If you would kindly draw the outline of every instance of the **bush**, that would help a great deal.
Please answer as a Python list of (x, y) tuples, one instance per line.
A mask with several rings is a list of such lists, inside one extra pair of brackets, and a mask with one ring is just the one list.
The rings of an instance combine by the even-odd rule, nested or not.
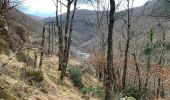
[(83, 87), (82, 78), (82, 71), (81, 73), (80, 69), (76, 68), (72, 67), (74, 68), (71, 68), (68, 70), (70, 74), (70, 77), (74, 85), (75, 86), (81, 89)]
[(22, 41), (26, 42), (27, 40), (27, 36), (26, 38), (27, 35), (26, 30), (22, 25), (16, 24), (14, 28), (15, 29), (15, 33), (19, 36)]
[(81, 90), (81, 91), (84, 95), (88, 94), (92, 92), (95, 92), (95, 88), (93, 86), (89, 86), (89, 87), (84, 86)]
[(147, 100), (151, 100), (151, 99), (153, 95), (154, 91), (149, 90), (151, 89), (145, 88), (147, 89), (142, 89), (141, 93), (139, 93), (138, 86), (134, 86), (136, 85), (132, 86), (129, 86), (127, 91), (125, 95), (128, 95), (126, 96), (137, 98), (135, 99), (141, 98), (142, 95), (142, 99)]
[(0, 30), (6, 28), (4, 27), (8, 25), (7, 24), (6, 19), (2, 16), (0, 16)]
[(127, 96), (131, 96), (135, 98), (139, 98), (140, 94), (139, 95), (138, 87), (136, 86), (130, 86), (127, 91), (126, 94)]
[(28, 64), (28, 66), (33, 66), (34, 62), (34, 61), (31, 57), (27, 55), (23, 52), (18, 52), (16, 55), (16, 59), (20, 62), (22, 62)]
[(96, 94), (98, 98), (104, 98), (105, 94), (105, 90), (104, 87), (100, 86), (97, 86), (96, 90)]
[(23, 72), (24, 77), (26, 78), (31, 85), (35, 84), (40, 83), (44, 80), (42, 72), (38, 70), (28, 69), (24, 72), (26, 73)]
[(95, 87), (91, 86), (87, 87), (83, 87), (81, 90), (81, 91), (84, 95), (92, 93), (98, 97), (99, 98), (103, 99), (105, 95), (105, 92), (104, 87), (100, 86)]

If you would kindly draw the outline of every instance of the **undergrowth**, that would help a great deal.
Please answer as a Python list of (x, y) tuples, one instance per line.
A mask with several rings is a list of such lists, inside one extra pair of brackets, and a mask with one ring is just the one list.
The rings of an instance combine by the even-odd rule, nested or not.
[(32, 59), (29, 55), (25, 54), (22, 50), (22, 52), (18, 52), (16, 55), (16, 59), (20, 62), (26, 63), (28, 66), (33, 66), (34, 62), (33, 57)]

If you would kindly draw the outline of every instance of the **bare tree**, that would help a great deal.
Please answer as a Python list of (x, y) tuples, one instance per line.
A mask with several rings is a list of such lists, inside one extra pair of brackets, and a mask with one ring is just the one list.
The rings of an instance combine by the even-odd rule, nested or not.
[(0, 0), (0, 15), (4, 15), (2, 14), (8, 11), (22, 3), (21, 0)]
[[(130, 0), (127, 0), (127, 21), (124, 19), (123, 19), (125, 23), (125, 24), (127, 27), (127, 33), (125, 37), (126, 41), (124, 55), (124, 65), (123, 69), (122, 84), (122, 89), (125, 90), (126, 86), (126, 82), (127, 70), (128, 58), (129, 50), (130, 40), (132, 39), (131, 24), (132, 10), (131, 9), (132, 7), (130, 7)], [(132, 0), (132, 5), (133, 7), (133, 4), (134, 0)]]
[(105, 86), (105, 100), (111, 100), (111, 93), (112, 89), (113, 79), (114, 70), (112, 66), (113, 66), (113, 43), (112, 45), (113, 41), (113, 28), (115, 20), (114, 21), (115, 7), (115, 0), (110, 0), (110, 8), (109, 21), (108, 30), (109, 28), (108, 33), (108, 42), (107, 46), (108, 44), (107, 59), (107, 66), (104, 70), (106, 71), (104, 71), (105, 75), (105, 84), (104, 82)]
[(48, 39), (48, 54), (52, 53), (51, 52), (51, 26), (49, 24), (48, 34), (49, 32)]
[(59, 37), (58, 41), (59, 45), (58, 44), (59, 52), (59, 66), (58, 70), (62, 70), (61, 69), (63, 65), (63, 59), (62, 61), (63, 57), (63, 45), (64, 47), (63, 38), (62, 25), (61, 19), (60, 21), (58, 13), (59, 11), (59, 3), (58, 5), (59, 1), (60, 0), (56, 0), (56, 5), (55, 3), (56, 9), (56, 26), (58, 30), (58, 39)]
[(45, 26), (43, 26), (43, 32), (42, 37), (41, 48), (40, 61), (39, 65), (39, 69), (42, 70), (43, 57), (44, 53), (44, 48), (45, 36)]
[[(165, 46), (166, 46), (165, 42), (166, 38), (165, 40), (166, 35), (164, 31), (162, 35), (161, 51), (160, 58), (158, 64), (162, 66), (158, 69), (164, 68), (163, 67), (165, 62)], [(164, 97), (164, 93), (163, 84), (161, 85), (161, 81), (163, 83), (163, 79), (159, 78), (158, 79), (158, 86), (156, 96), (157, 99), (159, 96), (159, 95), (163, 98)], [(162, 28), (161, 30), (163, 31), (163, 27), (161, 24), (158, 26)]]
[(148, 32), (149, 38), (149, 47), (148, 51), (149, 49), (149, 54), (147, 56), (147, 61), (146, 68), (147, 66), (146, 70), (147, 68), (147, 73), (146, 71), (147, 75), (144, 86), (145, 90), (147, 88), (149, 79), (149, 74), (151, 66), (151, 65), (152, 56), (151, 58), (152, 54), (153, 49), (152, 51), (153, 47), (153, 41), (154, 35), (154, 31), (151, 27), (150, 32)]
[[(67, 63), (68, 65), (69, 52), (71, 44), (71, 37), (72, 33), (73, 23), (75, 13), (77, 4), (77, 0), (71, 0), (73, 1), (68, 0), (68, 2), (67, 6), (68, 4), (67, 11), (66, 23), (65, 30), (65, 39), (64, 37), (65, 42), (64, 55), (63, 59), (64, 63), (64, 67), (63, 65), (62, 69), (61, 78), (60, 76), (61, 80), (63, 79), (66, 73)], [(74, 1), (74, 8), (73, 13), (70, 20), (70, 9), (71, 5)]]
[(34, 51), (34, 68), (38, 67), (37, 66), (37, 60), (38, 56), (36, 51)]
[[(67, 10), (66, 21), (65, 26), (64, 35), (61, 28), (62, 26), (61, 27), (62, 23), (61, 25), (62, 22), (58, 21), (60, 20), (58, 14), (59, 8), (58, 10), (59, 6), (58, 8), (58, 3), (62, 3), (60, 2), (62, 1), (56, 0), (55, 7), (56, 5), (56, 25), (58, 29), (59, 45), (59, 70), (61, 70), (61, 75), (60, 79), (63, 80), (66, 74), (66, 70), (68, 62), (69, 54), (69, 52), (71, 44), (71, 39), (73, 24), (74, 17), (76, 9), (77, 4), (77, 0), (67, 0), (67, 6), (66, 4)], [(72, 14), (71, 13), (71, 7), (73, 3), (74, 8)]]

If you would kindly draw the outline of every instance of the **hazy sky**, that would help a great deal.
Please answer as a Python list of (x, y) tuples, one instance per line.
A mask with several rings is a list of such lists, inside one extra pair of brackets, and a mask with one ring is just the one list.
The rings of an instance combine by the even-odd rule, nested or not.
[[(20, 8), (21, 10), (22, 11), (28, 14), (30, 14), (43, 17), (55, 16), (55, 7), (53, 1), (54, 0), (26, 0)], [(94, 8), (89, 4), (85, 4), (81, 2), (80, 1), (78, 7), (80, 7), (80, 9), (86, 9), (93, 10)], [(134, 7), (140, 6), (144, 4), (144, 3), (148, 1), (149, 0), (135, 0), (134, 5)], [(66, 7), (63, 6), (62, 8), (62, 12), (65, 13), (66, 11)], [(66, 0), (62, 0), (63, 3), (67, 3)], [(126, 3), (122, 3), (123, 6)], [(125, 1), (127, 0), (122, 0)], [(124, 8), (119, 8), (122, 9)]]

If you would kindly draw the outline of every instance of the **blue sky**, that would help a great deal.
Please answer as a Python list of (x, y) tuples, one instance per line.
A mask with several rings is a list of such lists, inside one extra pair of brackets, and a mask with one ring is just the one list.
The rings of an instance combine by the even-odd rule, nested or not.
[[(32, 14), (32, 15), (44, 17), (55, 16), (55, 7), (53, 1), (54, 0), (26, 0), (23, 4), (23, 5), (19, 7), (20, 10), (27, 14)], [(81, 9), (85, 9), (92, 10), (95, 8), (93, 7), (89, 4), (84, 4), (88, 2), (79, 2), (78, 8), (79, 7)], [(149, 0), (135, 0), (134, 3), (134, 7), (140, 6), (144, 4), (144, 3), (148, 1)], [(127, 3), (123, 2), (125, 3), (122, 2), (120, 10), (125, 8), (125, 4)], [(66, 7), (63, 6), (62, 9), (62, 13), (65, 13), (66, 11)], [(66, 4), (67, 3), (66, 0), (62, 0), (62, 2)], [(122, 0), (125, 1), (127, 0)]]

